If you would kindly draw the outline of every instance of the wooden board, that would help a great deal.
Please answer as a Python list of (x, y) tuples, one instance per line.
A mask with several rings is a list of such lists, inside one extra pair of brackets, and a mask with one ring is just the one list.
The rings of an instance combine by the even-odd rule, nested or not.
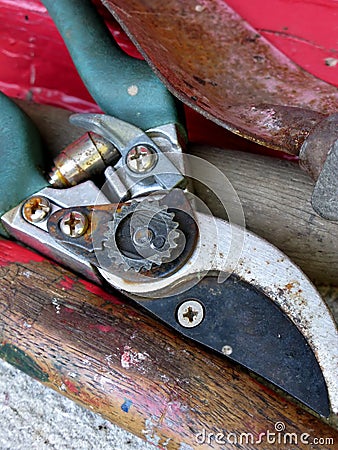
[[(311, 204), (311, 197), (314, 185), (312, 181), (295, 163), (266, 156), (228, 150), (222, 150), (204, 146), (191, 149), (193, 154), (209, 161), (221, 170), (227, 177), (235, 189), (241, 201), (245, 217), (247, 228), (272, 243), (286, 254), (317, 284), (338, 284), (338, 222), (331, 222), (323, 219), (313, 211)], [(222, 210), (213, 203), (209, 206), (216, 216), (222, 216)], [(208, 203), (208, 192), (197, 188), (198, 195)]]
[[(297, 443), (293, 442), (292, 448), (316, 449), (331, 448), (321, 445), (306, 445), (300, 441), (309, 433), (309, 442), (317, 438), (331, 438), (338, 442), (338, 433), (296, 405), (285, 400), (269, 389), (264, 387), (233, 364), (183, 339), (123, 301), (38, 255), (9, 241), (1, 240), (0, 245), (0, 330), (1, 342), (0, 353), (3, 358), (52, 388), (128, 430), (163, 448), (187, 450), (201, 448), (234, 449), (234, 439), (243, 439), (239, 448), (257, 449), (260, 438), (266, 448), (278, 448), (270, 439), (284, 439), (285, 433), (276, 431), (275, 427), (285, 428), (286, 433), (296, 433)], [(217, 433), (223, 433), (224, 437), (218, 436), (219, 444), (214, 440)], [(267, 441), (267, 432), (275, 434)], [(213, 434), (208, 445), (208, 433)], [(231, 440), (224, 444), (226, 438)]]

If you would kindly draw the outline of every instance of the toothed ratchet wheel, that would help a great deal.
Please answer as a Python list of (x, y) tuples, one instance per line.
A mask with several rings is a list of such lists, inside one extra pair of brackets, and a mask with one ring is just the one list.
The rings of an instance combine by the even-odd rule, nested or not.
[(122, 267), (125, 271), (132, 270), (138, 272), (142, 270), (149, 270), (155, 265), (159, 266), (164, 263), (172, 260), (174, 251), (178, 246), (181, 234), (178, 229), (179, 224), (174, 219), (175, 214), (168, 211), (168, 207), (160, 204), (157, 200), (150, 201), (147, 199), (142, 201), (134, 201), (129, 204), (124, 205), (115, 213), (112, 221), (108, 222), (108, 228), (103, 245), (111, 261), (118, 266)]

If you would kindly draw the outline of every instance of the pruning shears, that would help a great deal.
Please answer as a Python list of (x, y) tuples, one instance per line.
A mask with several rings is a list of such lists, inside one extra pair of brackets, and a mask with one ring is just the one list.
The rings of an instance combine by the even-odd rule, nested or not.
[(243, 228), (243, 217), (238, 198), (225, 179), (223, 196), (229, 221), (213, 217), (192, 193), (190, 180), (196, 178), (206, 183), (221, 175), (215, 168), (183, 153), (186, 137), (183, 121), (176, 101), (145, 62), (130, 58), (115, 46), (90, 1), (76, 0), (43, 0), (62, 35), (82, 78), (105, 114), (76, 114), (70, 117), (73, 124), (86, 130), (83, 136), (60, 153), (47, 183), (38, 168), (42, 166), (41, 145), (37, 131), (20, 110), (5, 96), (0, 97), (4, 119), (1, 125), (1, 143), (6, 160), (1, 173), (1, 206), (2, 234), (8, 234), (96, 282), (110, 286), (126, 295), (154, 316), (183, 335), (242, 365), (292, 396), (323, 417), (338, 413), (338, 335), (335, 323), (325, 304), (311, 282), (287, 256), (267, 242)]

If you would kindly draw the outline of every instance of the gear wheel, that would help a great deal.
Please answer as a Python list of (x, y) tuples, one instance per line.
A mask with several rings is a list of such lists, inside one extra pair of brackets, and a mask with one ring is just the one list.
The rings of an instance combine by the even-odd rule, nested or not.
[(108, 223), (108, 229), (105, 234), (105, 238), (103, 245), (107, 252), (108, 257), (117, 265), (121, 266), (125, 271), (133, 269), (136, 273), (142, 270), (150, 270), (154, 264), (158, 266), (166, 262), (170, 261), (174, 250), (178, 245), (177, 241), (181, 234), (177, 229), (178, 223), (173, 220), (176, 214), (168, 212), (168, 207), (159, 204), (157, 200), (150, 201), (147, 199), (140, 202), (136, 201), (122, 207), (119, 211), (114, 214), (114, 219)]

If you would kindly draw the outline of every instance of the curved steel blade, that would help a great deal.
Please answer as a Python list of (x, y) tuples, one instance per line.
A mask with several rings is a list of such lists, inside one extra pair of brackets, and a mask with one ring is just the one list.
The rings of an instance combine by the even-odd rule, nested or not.
[[(302, 334), (282, 310), (265, 295), (251, 285), (232, 276), (221, 284), (217, 282), (217, 277), (206, 277), (195, 286), (181, 294), (155, 300), (136, 301), (149, 311), (185, 336), (208, 347), (221, 354), (226, 354), (231, 359), (259, 375), (302, 402), (322, 416), (329, 416), (330, 408), (326, 385), (322, 372), (313, 352)], [(191, 299), (197, 300), (202, 306), (204, 311), (204, 318), (200, 325), (188, 329), (177, 322), (177, 311), (179, 306)]]
[[(229, 315), (236, 316), (245, 289), (249, 289), (252, 301), (260, 305), (263, 297), (268, 299), (274, 309), (273, 317), (266, 316), (266, 323), (273, 334), (273, 320), (281, 314), (287, 318), (289, 323), (280, 317), (287, 330), (296, 335), (296, 330), (305, 338), (301, 347), (312, 361), (311, 355), (305, 350), (308, 345), (318, 363), (325, 381), (329, 403), (333, 412), (338, 414), (338, 334), (336, 325), (328, 309), (315, 288), (303, 272), (282, 252), (262, 238), (219, 219), (197, 212), (195, 216), (198, 225), (199, 235), (197, 245), (188, 262), (174, 274), (164, 279), (151, 280), (151, 283), (139, 281), (134, 283), (106, 271), (99, 269), (104, 278), (114, 287), (124, 292), (155, 313), (157, 302), (160, 306), (161, 298), (184, 294), (184, 285), (194, 279), (195, 285), (206, 273), (215, 272), (223, 274), (232, 274), (246, 286), (243, 292), (238, 291), (240, 284), (235, 285), (238, 289), (234, 291), (233, 310), (225, 305), (217, 310), (216, 301), (213, 307), (217, 312), (217, 332), (209, 332), (226, 338), (225, 332)], [(256, 369), (241, 357), (242, 363), (253, 370), (258, 371), (258, 364), (266, 363), (263, 373), (264, 377), (283, 388), (321, 414), (327, 414), (326, 405), (310, 401), (309, 394), (299, 391), (289, 382), (282, 383), (278, 375), (278, 366), (269, 364), (275, 357), (273, 347), (267, 345), (267, 351), (256, 352), (256, 358), (262, 362), (255, 361)], [(233, 267), (228, 258), (229, 250), (235, 248), (232, 241), (239, 241), (237, 266)], [(228, 299), (226, 292), (230, 282), (221, 278), (216, 278), (220, 285), (212, 288), (224, 291), (224, 297), (216, 295), (219, 304), (221, 298)], [(298, 384), (297, 377), (303, 377), (290, 366), (290, 375), (295, 377), (294, 384)], [(211, 347), (207, 331), (201, 342)], [(261, 307), (257, 308), (255, 318), (260, 322)], [(238, 333), (244, 333), (240, 330), (241, 317), (237, 317)], [(303, 383), (312, 383), (310, 374)], [(288, 359), (286, 348), (283, 355)]]

